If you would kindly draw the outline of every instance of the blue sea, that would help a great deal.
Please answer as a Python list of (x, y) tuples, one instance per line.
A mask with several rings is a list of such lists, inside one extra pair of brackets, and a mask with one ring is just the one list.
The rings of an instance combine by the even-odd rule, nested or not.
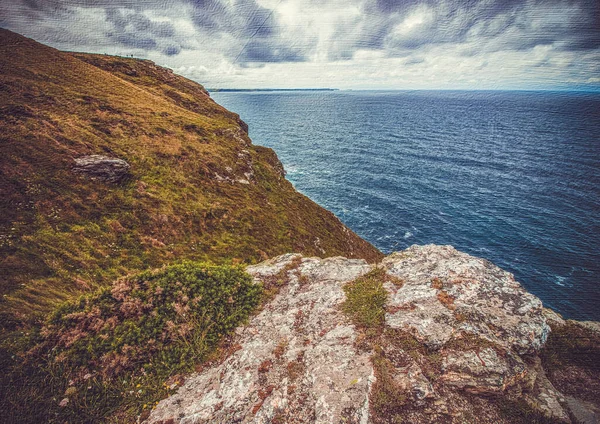
[(468, 253), (485, 258), (511, 272), (530, 291), (541, 298), (544, 303), (569, 318), (600, 320), (600, 94), (578, 92), (464, 91), (335, 91), (331, 92), (219, 92), (211, 94), (217, 102), (240, 115), (249, 125), (253, 143), (274, 148), (287, 171), (287, 177), (298, 190), (334, 213), (354, 231), (386, 253), (404, 249), (413, 244), (449, 244)]

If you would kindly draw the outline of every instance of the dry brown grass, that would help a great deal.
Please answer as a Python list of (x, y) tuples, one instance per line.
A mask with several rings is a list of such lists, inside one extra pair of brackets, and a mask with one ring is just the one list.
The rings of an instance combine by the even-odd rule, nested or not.
[[(252, 145), (246, 127), (237, 114), (227, 111), (212, 100), (202, 86), (146, 61), (117, 57), (61, 52), (0, 28), (0, 230), (0, 267), (3, 279), (0, 288), (0, 365), (9, 366), (26, 343), (22, 336), (35, 333), (41, 317), (60, 302), (106, 286), (121, 277), (184, 259), (207, 260), (220, 264), (253, 263), (288, 251), (321, 256), (314, 243), (318, 236), (325, 256), (343, 255), (377, 261), (382, 253), (347, 229), (335, 216), (299, 193), (284, 179), (282, 166), (272, 149)], [(107, 184), (72, 173), (75, 157), (99, 154), (125, 159), (131, 166), (131, 177), (119, 184)], [(28, 372), (28, 399), (40, 399), (30, 413), (46, 413), (53, 404), (34, 382), (38, 371), (34, 366)], [(233, 182), (252, 171), (251, 184)], [(21, 415), (16, 422), (40, 422)], [(119, 358), (105, 357), (119, 366)], [(228, 178), (220, 182), (217, 175)], [(278, 286), (269, 287), (274, 294)], [(18, 384), (10, 379), (8, 386)]]

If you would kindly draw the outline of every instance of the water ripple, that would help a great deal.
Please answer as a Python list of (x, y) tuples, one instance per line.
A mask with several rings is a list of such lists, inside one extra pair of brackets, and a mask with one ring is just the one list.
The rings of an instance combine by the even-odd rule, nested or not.
[(250, 126), (250, 134), (255, 143), (274, 148), (288, 171), (288, 177), (297, 189), (333, 212), (357, 233), (386, 252), (426, 243), (451, 244), (462, 250), (488, 259), (515, 274), (516, 278), (551, 307), (571, 318), (600, 320), (600, 96), (583, 93), (414, 91), (410, 92), (304, 92), (214, 93), (216, 101), (239, 114)]

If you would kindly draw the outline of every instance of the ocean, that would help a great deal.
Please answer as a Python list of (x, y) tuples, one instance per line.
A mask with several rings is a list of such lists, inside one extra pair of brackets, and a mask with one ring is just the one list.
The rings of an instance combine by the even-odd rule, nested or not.
[(542, 299), (545, 305), (572, 319), (600, 320), (600, 94), (579, 92), (469, 91), (389, 91), (261, 92), (216, 92), (210, 94), (218, 103), (239, 114), (248, 123), (253, 143), (274, 148), (283, 163), (289, 179), (298, 190), (334, 213), (356, 233), (386, 253), (404, 249), (413, 244), (449, 244), (464, 252), (484, 258), (511, 272), (524, 287)]

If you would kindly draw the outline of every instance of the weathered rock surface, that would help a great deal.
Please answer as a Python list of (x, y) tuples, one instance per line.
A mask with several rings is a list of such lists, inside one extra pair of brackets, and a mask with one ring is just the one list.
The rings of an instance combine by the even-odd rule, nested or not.
[[(318, 423), (349, 422), (360, 423), (368, 421), (368, 397), (373, 375), (369, 352), (359, 352), (354, 345), (357, 335), (355, 328), (338, 309), (344, 297), (342, 285), (369, 271), (370, 266), (361, 260), (304, 258), (295, 271), (288, 271), (289, 282), (268, 306), (245, 327), (239, 330), (236, 342), (239, 349), (220, 365), (205, 372), (189, 378), (177, 394), (162, 402), (150, 418), (151, 423), (166, 422), (171, 418), (180, 423), (279, 422)], [(273, 277), (293, 261), (296, 256), (286, 255), (248, 269), (258, 280)], [(302, 282), (307, 278), (311, 281), (306, 285)]]
[[(364, 423), (394, 422), (393, 413), (410, 423), (450, 422), (512, 423), (515, 416), (507, 415), (498, 399), (524, 400), (534, 412), (558, 422), (569, 423), (569, 405), (578, 405), (580, 416), (592, 411), (576, 399), (568, 402), (546, 376), (537, 353), (546, 341), (550, 330), (547, 320), (555, 324), (565, 320), (543, 307), (539, 299), (525, 291), (512, 275), (486, 261), (460, 252), (449, 246), (415, 246), (385, 258), (380, 266), (397, 279), (384, 284), (388, 297), (384, 326), (375, 335), (353, 325), (340, 310), (345, 298), (343, 285), (368, 272), (374, 267), (360, 260), (304, 258), (299, 255), (284, 255), (247, 268), (257, 282), (286, 281), (272, 301), (234, 336), (232, 353), (222, 362), (188, 378), (176, 394), (160, 402), (149, 418), (150, 423)], [(381, 412), (381, 399), (390, 399), (389, 393), (393, 393), (393, 409)]]
[(404, 280), (404, 285), (400, 288), (388, 283), (387, 287), (391, 294), (386, 321), (389, 326), (408, 330), (429, 347), (439, 349), (455, 336), (463, 332), (471, 333), (507, 349), (513, 349), (520, 354), (534, 352), (542, 346), (550, 331), (543, 313), (541, 300), (525, 291), (509, 272), (504, 271), (486, 260), (460, 252), (450, 246), (412, 246), (407, 250), (390, 255), (382, 261), (389, 273)]
[(117, 158), (113, 158), (101, 155), (89, 155), (75, 159), (75, 165), (73, 169), (74, 172), (82, 174), (92, 179), (113, 183), (117, 183), (124, 179), (128, 174), (130, 166), (125, 160)]

